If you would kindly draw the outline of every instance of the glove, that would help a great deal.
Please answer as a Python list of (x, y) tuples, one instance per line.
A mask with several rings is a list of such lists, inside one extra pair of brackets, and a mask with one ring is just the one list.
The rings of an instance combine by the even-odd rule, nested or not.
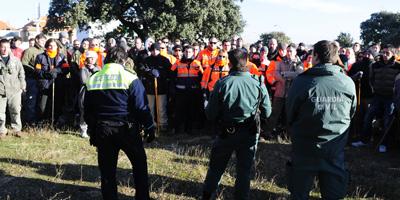
[(359, 80), (363, 77), (363, 73), (364, 72), (360, 71), (358, 72), (351, 77), (353, 80)]
[(154, 78), (158, 78), (160, 75), (158, 70), (156, 69), (152, 69), (151, 71), (151, 75), (152, 74)]
[(56, 79), (57, 77), (57, 72), (53, 71), (49, 72), (51, 73), (52, 79)]
[(144, 130), (144, 138), (145, 138), (147, 143), (148, 143), (152, 142), (155, 138), (155, 128), (154, 126), (152, 127)]

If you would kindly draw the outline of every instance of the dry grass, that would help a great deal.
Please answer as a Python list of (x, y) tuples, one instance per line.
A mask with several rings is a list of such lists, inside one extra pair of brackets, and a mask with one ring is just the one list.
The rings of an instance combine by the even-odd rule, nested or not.
[[(101, 199), (101, 194), (99, 190), (100, 180), (97, 164), (96, 150), (84, 139), (71, 132), (59, 134), (49, 130), (32, 130), (29, 135), (22, 138), (8, 136), (0, 141), (0, 199), (41, 199), (56, 200), (77, 199), (81, 200), (90, 199)], [(146, 146), (150, 179), (151, 196), (155, 199), (198, 199), (201, 194), (202, 184), (206, 174), (210, 149), (212, 142), (212, 136), (191, 136), (181, 135), (173, 137), (162, 137), (156, 142)], [(400, 199), (400, 161), (397, 150), (381, 156), (370, 149), (357, 149), (349, 148), (347, 152), (347, 159), (352, 178), (348, 194), (348, 199)], [(284, 167), (289, 155), (290, 146), (288, 142), (283, 141), (279, 143), (268, 141), (259, 145), (251, 189), (251, 199), (288, 199), (288, 192), (286, 188)], [(131, 169), (128, 159), (122, 152), (119, 159), (117, 176), (119, 181), (119, 189), (120, 199), (132, 199), (134, 192)], [(225, 174), (220, 188), (219, 199), (232, 199), (233, 187), (235, 179), (234, 161), (231, 161)], [(318, 190), (313, 190), (312, 195), (314, 199), (319, 197)]]

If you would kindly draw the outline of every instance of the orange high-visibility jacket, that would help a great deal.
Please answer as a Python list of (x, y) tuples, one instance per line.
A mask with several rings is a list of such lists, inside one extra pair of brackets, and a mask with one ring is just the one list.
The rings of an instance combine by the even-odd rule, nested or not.
[(215, 83), (221, 78), (227, 76), (229, 73), (230, 68), (229, 67), (227, 64), (223, 65), (224, 66), (216, 64), (215, 64), (205, 69), (203, 75), (202, 79), (201, 84), (202, 89), (206, 89), (211, 92), (212, 91), (213, 91)]
[(276, 82), (275, 76), (275, 72), (276, 64), (277, 61), (271, 61), (270, 64), (265, 73), (265, 76), (269, 84), (272, 85)]
[(312, 67), (312, 63), (311, 62), (307, 62), (306, 59), (303, 63), (304, 71), (305, 71)]
[(102, 68), (104, 64), (103, 62), (105, 57), (106, 57), (106, 53), (101, 50), (97, 48), (92, 48), (88, 50), (93, 51), (95, 51), (97, 54), (98, 55), (97, 60), (97, 65), (100, 69)]
[(176, 82), (175, 86), (179, 89), (200, 88), (200, 82), (199, 77), (204, 71), (199, 61), (196, 60), (184, 62), (183, 60), (177, 60), (173, 66), (172, 64), (171, 70), (175, 72), (176, 72)]
[(262, 75), (261, 74), (258, 69), (256, 65), (253, 63), (249, 61), (248, 61), (246, 65), (248, 67), (250, 74), (256, 75), (260, 76), (258, 75)]
[(165, 57), (170, 61), (171, 65), (174, 65), (177, 61), (178, 60), (175, 56), (168, 54), (166, 50), (164, 51), (160, 51), (160, 55), (164, 56)]
[(205, 69), (209, 67), (214, 64), (218, 55), (219, 51), (218, 49), (212, 50), (212, 51), (207, 48), (199, 52), (197, 59), (196, 57), (196, 61), (197, 60), (200, 62), (204, 70)]

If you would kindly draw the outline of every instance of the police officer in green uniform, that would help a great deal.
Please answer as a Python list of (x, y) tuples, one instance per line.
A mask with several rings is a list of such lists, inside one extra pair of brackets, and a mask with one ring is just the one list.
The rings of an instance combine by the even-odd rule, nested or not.
[(209, 167), (204, 184), (203, 193), (203, 199), (212, 199), (214, 196), (222, 175), (233, 152), (235, 152), (237, 160), (237, 178), (235, 184), (235, 199), (249, 199), (250, 179), (250, 171), (254, 160), (260, 129), (260, 119), (267, 119), (271, 113), (271, 105), (267, 90), (264, 84), (262, 78), (250, 75), (246, 66), (247, 58), (247, 53), (237, 48), (229, 53), (230, 74), (217, 82), (210, 96), (209, 102), (206, 108), (206, 115), (208, 119), (217, 122), (217, 132), (219, 133), (214, 143), (211, 151)]
[(356, 109), (356, 97), (355, 86), (350, 77), (346, 76), (343, 69), (338, 66), (331, 64), (336, 62), (338, 58), (338, 47), (331, 42), (324, 40), (314, 44), (313, 57), (313, 67), (298, 76), (294, 81), (289, 91), (286, 103), (286, 111), (289, 129), (292, 139), (292, 145), (291, 162), (287, 163), (288, 181), (288, 188), (291, 194), (291, 199), (299, 200), (308, 199), (311, 188), (314, 182), (316, 176), (319, 180), (320, 190), (323, 199), (342, 199), (346, 194), (346, 189), (348, 181), (348, 173), (345, 168), (344, 163), (344, 150), (347, 140), (350, 123)]
[(151, 142), (154, 138), (155, 127), (152, 118), (148, 105), (144, 87), (138, 77), (125, 69), (123, 65), (127, 58), (127, 52), (119, 46), (110, 50), (107, 54), (105, 65), (102, 70), (92, 75), (86, 83), (87, 91), (84, 102), (85, 111), (84, 118), (88, 125), (91, 144), (97, 147), (99, 168), (101, 173), (101, 187), (103, 199), (108, 200), (118, 200), (117, 194), (116, 171), (119, 151), (122, 149), (126, 154), (135, 170), (133, 172), (136, 192), (135, 196), (137, 200), (149, 200), (148, 176), (146, 156), (139, 130), (143, 128), (147, 142)]

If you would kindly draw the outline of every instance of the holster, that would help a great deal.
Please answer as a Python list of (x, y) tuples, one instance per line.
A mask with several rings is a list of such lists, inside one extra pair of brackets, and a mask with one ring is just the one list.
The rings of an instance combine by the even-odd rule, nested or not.
[(237, 133), (240, 129), (247, 129), (249, 133), (249, 134), (254, 135), (259, 134), (261, 131), (261, 126), (259, 114), (255, 114), (257, 115), (252, 116), (240, 123), (219, 123), (218, 129), (218, 133), (220, 137), (221, 138), (225, 138), (229, 136), (229, 135), (233, 135)]

